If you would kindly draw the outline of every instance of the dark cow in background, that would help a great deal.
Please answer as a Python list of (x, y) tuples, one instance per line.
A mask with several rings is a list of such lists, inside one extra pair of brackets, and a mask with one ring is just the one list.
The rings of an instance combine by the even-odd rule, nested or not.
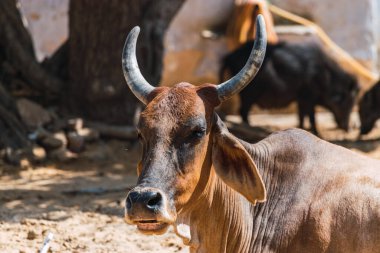
[[(240, 113), (244, 122), (248, 122), (248, 114), (252, 105), (256, 104), (265, 109), (285, 107), (295, 100), (298, 104), (299, 126), (304, 129), (304, 116), (309, 117), (312, 132), (317, 134), (317, 130), (315, 122), (315, 106), (320, 105), (326, 108), (332, 112), (338, 127), (348, 131), (349, 117), (359, 88), (355, 78), (343, 70), (315, 44), (298, 44), (283, 42), (276, 44), (268, 44), (266, 53), (263, 65), (255, 79), (255, 85), (250, 85), (239, 94), (241, 102)], [(253, 45), (253, 41), (246, 43), (236, 50), (228, 55), (224, 58), (220, 72), (220, 77), (222, 80), (227, 71), (232, 76), (238, 73), (244, 65)]]
[(380, 117), (380, 79), (369, 91), (365, 93), (361, 100), (359, 104), (359, 114), (361, 123), (360, 134), (366, 134), (370, 132), (373, 128), (375, 124), (375, 123)]

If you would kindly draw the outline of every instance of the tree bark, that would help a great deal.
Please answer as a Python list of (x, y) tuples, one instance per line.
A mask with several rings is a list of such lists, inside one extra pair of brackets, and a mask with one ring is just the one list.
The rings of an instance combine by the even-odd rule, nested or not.
[(68, 45), (69, 55), (69, 74), (70, 85), (67, 96), (68, 102), (72, 111), (83, 114), (86, 118), (93, 120), (116, 124), (132, 124), (138, 102), (126, 86), (121, 67), (121, 53), (126, 36), (135, 25), (140, 25), (142, 31), (138, 42), (137, 55), (141, 70), (146, 79), (153, 85), (157, 85), (161, 77), (163, 52), (163, 40), (164, 34), (170, 22), (185, 0), (174, 0), (170, 1), (160, 0), (101, 0), (97, 1), (89, 0), (76, 0), (70, 2), (69, 19), (69, 41)]

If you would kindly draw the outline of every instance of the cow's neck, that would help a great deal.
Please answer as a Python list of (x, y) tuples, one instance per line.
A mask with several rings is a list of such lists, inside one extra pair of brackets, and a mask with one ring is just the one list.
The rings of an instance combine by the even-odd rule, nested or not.
[(192, 248), (192, 252), (249, 252), (251, 241), (252, 222), (247, 222), (252, 216), (252, 205), (241, 196), (230, 188), (217, 176), (212, 168), (211, 169), (207, 184), (203, 191), (193, 203), (198, 203), (183, 210), (180, 216), (184, 222), (190, 224), (191, 234), (191, 240), (190, 245)]
[[(258, 205), (252, 209), (253, 224), (252, 237), (253, 245), (249, 252), (288, 252), (284, 250), (290, 245), (283, 245), (283, 243), (290, 243), (282, 240), (284, 222), (283, 218), (287, 211), (286, 206), (282, 200), (286, 196), (299, 185), (294, 183), (297, 177), (297, 167), (302, 165), (308, 148), (296, 143), (303, 137), (284, 134), (274, 134), (256, 144), (250, 144), (240, 140), (241, 143), (253, 159), (258, 169), (264, 183), (267, 194), (267, 201)], [(298, 225), (294, 222), (294, 226)], [(294, 251), (290, 248), (290, 252)], [(302, 178), (307, 176), (300, 176)]]
[(267, 153), (269, 148), (267, 143), (262, 143), (258, 145), (253, 145), (243, 142), (243, 145), (251, 155), (259, 170), (267, 189), (268, 195), (267, 202), (254, 206), (238, 193), (229, 187), (216, 175), (215, 171), (211, 165), (206, 163), (207, 171), (204, 167), (202, 171), (206, 171), (207, 176), (202, 175), (203, 180), (198, 188), (202, 189), (195, 196), (190, 202), (195, 204), (183, 209), (179, 216), (181, 220), (190, 225), (191, 233), (191, 240), (192, 252), (260, 252), (268, 248), (265, 241), (268, 237), (264, 231), (271, 231), (273, 228), (267, 230), (266, 225), (273, 207), (271, 203), (271, 199), (278, 191), (276, 180), (279, 176), (272, 167)]

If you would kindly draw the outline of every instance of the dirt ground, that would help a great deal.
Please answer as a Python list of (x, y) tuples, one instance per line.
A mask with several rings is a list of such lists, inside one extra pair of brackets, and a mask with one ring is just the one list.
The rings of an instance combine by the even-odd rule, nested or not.
[[(129, 188), (135, 184), (136, 180), (135, 168), (140, 153), (138, 145), (114, 140), (110, 140), (95, 143), (88, 147), (86, 158), (81, 158), (71, 162), (42, 164), (38, 166), (19, 169), (0, 163), (0, 252), (38, 252), (45, 238), (50, 231), (54, 235), (49, 252), (129, 252), (133, 253), (144, 252), (189, 252), (172, 231), (162, 236), (145, 236), (141, 234), (132, 226), (126, 225), (123, 220), (123, 211), (124, 199)], [(327, 113), (318, 113), (317, 118), (318, 127), (323, 138), (380, 160), (380, 126), (362, 140), (357, 141), (358, 128), (357, 115), (353, 115), (353, 130), (347, 133), (336, 129), (331, 116)], [(297, 126), (296, 115), (283, 114), (285, 115), (255, 115), (250, 118), (251, 124), (276, 130)], [(240, 121), (235, 117), (229, 117), (230, 121)]]

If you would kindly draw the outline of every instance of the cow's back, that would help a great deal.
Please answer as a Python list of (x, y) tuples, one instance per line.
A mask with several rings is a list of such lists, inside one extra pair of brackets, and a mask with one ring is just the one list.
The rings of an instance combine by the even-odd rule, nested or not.
[[(302, 178), (307, 178), (305, 183), (296, 194), (296, 205), (302, 203), (305, 197), (309, 198), (308, 207), (304, 206), (303, 218), (290, 248), (299, 248), (299, 252), (305, 252), (301, 249), (306, 249), (311, 245), (315, 244), (316, 251), (321, 248), (323, 252), (380, 252), (380, 165), (378, 161), (371, 160), (326, 142), (320, 149), (321, 155), (315, 161), (305, 164), (305, 171)], [(312, 191), (307, 191), (312, 184)], [(305, 246), (305, 238), (308, 242)]]
[[(380, 252), (380, 162), (354, 153), (348, 150), (321, 140), (302, 130), (289, 130), (275, 134), (264, 141), (269, 148), (267, 154), (274, 160), (269, 162), (270, 168), (260, 168), (264, 177), (268, 193), (268, 201), (255, 209), (255, 220), (262, 221), (255, 226), (266, 227), (256, 240), (267, 243), (254, 252), (264, 251), (275, 252)], [(265, 174), (267, 170), (273, 170), (271, 180), (265, 180)]]

